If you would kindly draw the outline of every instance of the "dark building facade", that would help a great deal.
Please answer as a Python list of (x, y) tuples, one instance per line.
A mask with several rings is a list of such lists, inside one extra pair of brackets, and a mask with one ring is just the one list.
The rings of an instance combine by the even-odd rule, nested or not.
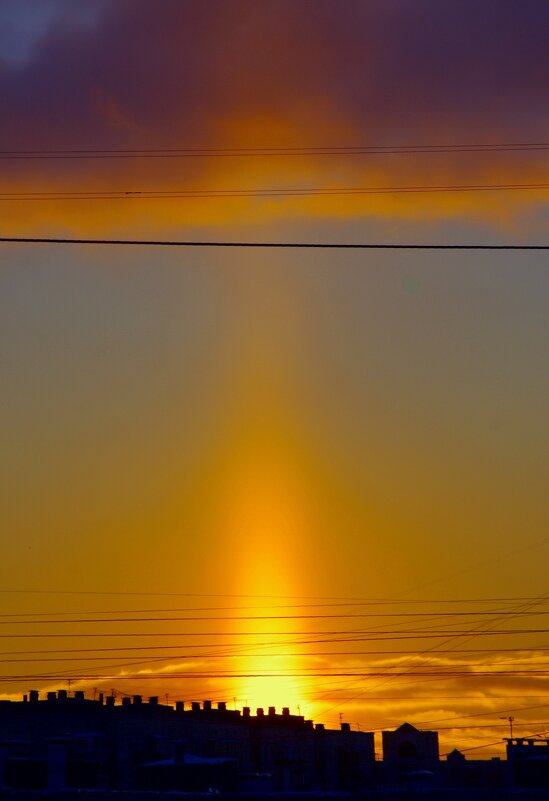
[(22, 702), (0, 701), (0, 798), (8, 797), (7, 792), (48, 793), (55, 798), (75, 790), (93, 790), (95, 795), (117, 791), (138, 793), (179, 791), (193, 793), (235, 793), (251, 799), (270, 794), (306, 793), (321, 796), (331, 793), (375, 797), (375, 793), (421, 791), (443, 794), (440, 798), (459, 798), (459, 791), (474, 792), (544, 792), (549, 799), (549, 739), (507, 739), (507, 760), (469, 760), (456, 749), (441, 761), (437, 732), (420, 730), (407, 722), (393, 731), (382, 731), (383, 759), (376, 762), (373, 733), (354, 731), (344, 722), (339, 729), (329, 729), (284, 709), (228, 710), (225, 703), (160, 704), (158, 698), (124, 697), (120, 702), (112, 696), (89, 699), (80, 691), (71, 696), (63, 689), (42, 698), (34, 690)]
[(506, 749), (510, 783), (514, 786), (520, 788), (531, 788), (540, 787), (547, 788), (549, 798), (549, 739), (541, 737), (533, 738), (506, 738), (507, 745)]
[(274, 707), (251, 714), (250, 709), (228, 710), (224, 703), (193, 703), (188, 708), (180, 701), (175, 707), (159, 704), (156, 696), (144, 702), (141, 696), (125, 697), (118, 704), (113, 697), (88, 699), (79, 691), (71, 697), (63, 690), (49, 694), (43, 701), (35, 691), (23, 702), (0, 702), (0, 787), (60, 790), (67, 787), (126, 789), (235, 790), (244, 784), (253, 785), (260, 776), (262, 785), (273, 791), (317, 790), (321, 791), (356, 790), (371, 782), (375, 758), (373, 733), (352, 731), (346, 723), (338, 730), (331, 730), (284, 710), (278, 715)]
[(382, 731), (382, 739), (384, 772), (388, 782), (392, 779), (397, 782), (412, 781), (429, 781), (430, 775), (435, 776), (439, 762), (439, 745), (437, 732), (420, 730), (408, 723), (404, 723), (394, 731)]

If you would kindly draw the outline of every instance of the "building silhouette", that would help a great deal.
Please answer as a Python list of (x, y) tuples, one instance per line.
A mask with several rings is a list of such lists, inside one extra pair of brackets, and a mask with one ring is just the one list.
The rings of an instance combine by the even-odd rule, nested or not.
[(215, 706), (209, 701), (188, 705), (180, 701), (174, 706), (160, 704), (156, 696), (144, 702), (142, 696), (124, 697), (119, 704), (113, 696), (88, 699), (80, 690), (70, 697), (66, 691), (49, 692), (43, 701), (35, 690), (21, 702), (0, 701), (0, 786), (27, 789), (61, 790), (66, 787), (128, 789), (173, 789), (234, 791), (243, 786), (261, 785), (275, 791), (351, 791), (371, 783), (375, 759), (373, 733), (352, 731), (344, 722), (339, 729), (333, 731), (284, 709), (279, 715), (274, 707), (251, 714), (251, 709), (229, 710), (222, 701)]
[(406, 722), (392, 731), (382, 731), (382, 758), (376, 760), (374, 733), (351, 730), (348, 722), (333, 730), (284, 709), (231, 710), (222, 702), (160, 704), (158, 697), (123, 697), (120, 703), (114, 696), (86, 698), (84, 693), (61, 690), (41, 696), (33, 690), (20, 701), (0, 701), (0, 798), (30, 801), (48, 796), (72, 801), (71, 791), (93, 791), (95, 801), (117, 797), (121, 791), (126, 799), (146, 797), (148, 792), (227, 793), (252, 799), (275, 793), (342, 794), (375, 798), (413, 792), (432, 794), (434, 799), (463, 798), (459, 791), (467, 791), (467, 798), (504, 798), (481, 793), (514, 793), (513, 799), (549, 797), (549, 740), (541, 738), (507, 739), (507, 759), (471, 760), (456, 749), (441, 760), (437, 731), (423, 731)]
[(431, 783), (435, 776), (439, 761), (439, 752), (438, 733), (433, 731), (422, 731), (408, 723), (404, 723), (394, 731), (382, 731), (384, 774), (387, 783), (411, 783), (420, 784)]

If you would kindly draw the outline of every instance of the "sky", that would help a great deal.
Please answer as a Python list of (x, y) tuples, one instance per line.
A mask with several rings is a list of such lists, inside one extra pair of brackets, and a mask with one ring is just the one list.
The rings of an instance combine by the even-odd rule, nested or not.
[[(3, 692), (13, 698), (31, 687), (82, 686), (265, 706), (287, 706), (334, 726), (342, 718), (369, 730), (411, 723), (440, 729), (442, 749), (473, 748), (482, 756), (501, 753), (507, 713), (521, 734), (547, 730), (547, 532), (549, 275), (544, 251), (360, 251), (26, 245), (0, 243), (0, 520), (5, 554), (1, 564), (3, 660)], [(0, 0), (0, 228), (1, 236), (358, 243), (547, 244), (547, 4), (540, 0), (378, 1), (194, 0)], [(431, 152), (350, 155), (348, 148), (426, 149)], [(200, 156), (165, 157), (169, 149), (202, 151)], [(518, 144), (528, 149), (488, 151), (485, 146)]]

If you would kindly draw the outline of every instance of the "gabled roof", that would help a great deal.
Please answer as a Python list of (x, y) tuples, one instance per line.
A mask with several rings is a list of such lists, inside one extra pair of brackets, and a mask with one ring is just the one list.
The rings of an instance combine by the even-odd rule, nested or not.
[(394, 731), (401, 732), (410, 732), (410, 733), (414, 732), (415, 733), (420, 731), (417, 728), (410, 724), (406, 722), (399, 727)]

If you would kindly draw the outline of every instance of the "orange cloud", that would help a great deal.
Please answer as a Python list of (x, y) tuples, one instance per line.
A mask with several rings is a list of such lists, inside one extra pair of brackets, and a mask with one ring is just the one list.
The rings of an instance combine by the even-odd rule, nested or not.
[[(383, 7), (351, 0), (343, 10), (324, 0), (300, 3), (239, 1), (229, 6), (211, 1), (184, 3), (167, 0), (160, 9), (145, 2), (106, 4), (94, 24), (75, 29), (60, 23), (39, 41), (23, 65), (0, 72), (0, 91), (3, 98), (1, 146), (6, 150), (260, 147), (518, 142), (538, 141), (545, 127), (545, 70), (544, 3), (531, 2), (528, 15), (519, 12), (515, 3), (445, 3), (444, 14), (434, 14), (429, 2), (413, 8), (401, 1)], [(369, 156), (240, 158), (2, 161), (4, 191), (114, 191), (277, 189), (543, 183), (547, 177), (545, 151), (528, 152)], [(500, 228), (529, 215), (535, 216), (546, 202), (547, 191), (483, 192), (476, 193), (334, 196), (263, 199), (238, 198), (145, 200), (136, 195), (121, 201), (1, 201), (5, 233), (64, 231), (118, 233), (293, 224), (315, 220), (485, 221)]]

